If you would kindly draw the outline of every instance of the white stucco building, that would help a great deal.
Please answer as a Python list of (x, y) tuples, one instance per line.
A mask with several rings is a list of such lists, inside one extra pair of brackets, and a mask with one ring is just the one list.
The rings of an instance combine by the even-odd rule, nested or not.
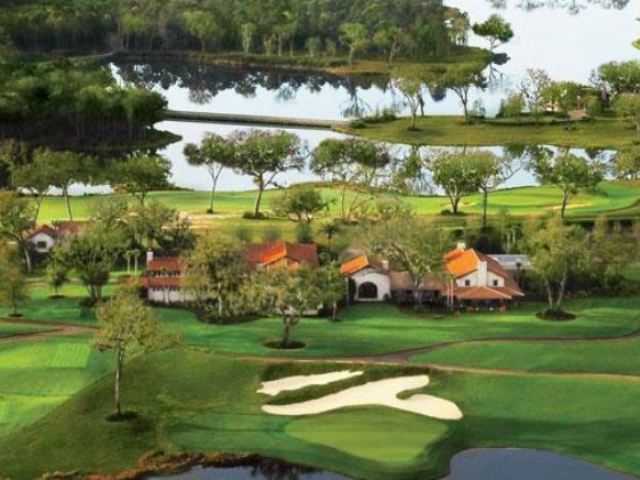
[(371, 264), (366, 256), (361, 256), (343, 264), (341, 268), (341, 273), (351, 282), (350, 289), (353, 293), (353, 300), (359, 302), (382, 302), (390, 300), (391, 296), (391, 284), (388, 272), (388, 264), (384, 264), (377, 268)]

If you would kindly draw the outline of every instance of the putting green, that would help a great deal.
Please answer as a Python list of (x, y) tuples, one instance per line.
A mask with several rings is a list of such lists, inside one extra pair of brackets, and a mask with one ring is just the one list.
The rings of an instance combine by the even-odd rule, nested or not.
[(407, 413), (390, 411), (386, 409), (370, 407), (353, 409), (293, 420), (285, 427), (285, 432), (293, 438), (335, 449), (353, 456), (373, 461), (381, 461), (401, 464), (415, 462), (423, 453), (447, 435), (448, 428), (445, 423)]

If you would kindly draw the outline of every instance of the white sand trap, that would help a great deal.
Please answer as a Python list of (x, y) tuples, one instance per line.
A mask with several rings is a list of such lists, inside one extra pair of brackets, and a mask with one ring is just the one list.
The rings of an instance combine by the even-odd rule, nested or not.
[(262, 383), (262, 388), (257, 392), (271, 396), (275, 396), (284, 391), (295, 391), (309, 386), (324, 385), (351, 378), (362, 375), (365, 372), (357, 371), (344, 370), (322, 374), (303, 376), (296, 376), (288, 377), (272, 381)]
[(423, 388), (429, 384), (429, 378), (426, 374), (417, 376), (401, 377), (372, 382), (359, 386), (351, 387), (340, 392), (317, 399), (289, 405), (264, 405), (261, 410), (272, 415), (293, 416), (315, 415), (355, 406), (371, 406), (378, 405), (443, 420), (459, 420), (464, 416), (456, 404), (450, 401), (429, 395), (419, 394), (413, 395), (407, 399), (399, 399), (398, 396), (401, 392)]

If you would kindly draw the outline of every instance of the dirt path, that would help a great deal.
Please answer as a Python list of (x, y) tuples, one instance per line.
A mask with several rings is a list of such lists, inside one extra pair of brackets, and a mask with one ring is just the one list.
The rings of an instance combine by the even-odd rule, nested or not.
[[(62, 324), (56, 325), (50, 323), (26, 321), (23, 321), (24, 324), (31, 326), (41, 326), (47, 328), (51, 328), (42, 331), (29, 333), (22, 333), (0, 338), (0, 345), (20, 343), (45, 340), (60, 337), (70, 337), (94, 332), (94, 328), (75, 325)], [(20, 322), (13, 321), (10, 323), (15, 324)]]

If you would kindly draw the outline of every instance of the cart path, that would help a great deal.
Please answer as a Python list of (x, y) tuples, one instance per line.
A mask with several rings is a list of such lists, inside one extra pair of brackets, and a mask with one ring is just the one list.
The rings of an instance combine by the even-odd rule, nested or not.
[(29, 326), (40, 326), (45, 328), (44, 330), (35, 332), (20, 333), (0, 338), (0, 345), (23, 343), (34, 341), (42, 341), (54, 338), (63, 337), (72, 337), (95, 332), (95, 328), (84, 326), (69, 324), (55, 324), (44, 322), (21, 320), (6, 320), (2, 319), (0, 323), (10, 323), (14, 325), (22, 323)]

